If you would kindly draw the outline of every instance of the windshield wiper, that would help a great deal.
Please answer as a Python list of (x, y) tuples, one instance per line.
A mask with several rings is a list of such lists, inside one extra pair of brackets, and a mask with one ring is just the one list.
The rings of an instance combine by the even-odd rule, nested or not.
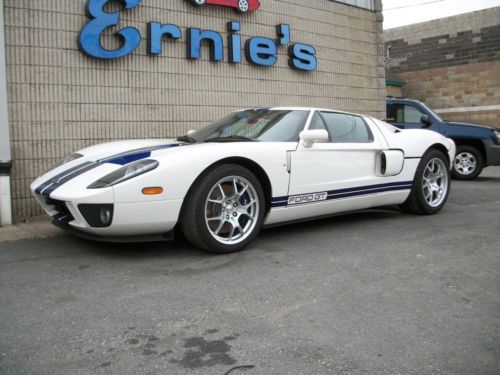
[(196, 143), (196, 140), (193, 138), (187, 135), (185, 135), (177, 138), (176, 140), (179, 141), (190, 143)]
[(241, 136), (233, 135), (232, 136), (224, 137), (218, 137), (210, 138), (203, 141), (205, 142), (256, 142), (257, 140), (250, 138)]

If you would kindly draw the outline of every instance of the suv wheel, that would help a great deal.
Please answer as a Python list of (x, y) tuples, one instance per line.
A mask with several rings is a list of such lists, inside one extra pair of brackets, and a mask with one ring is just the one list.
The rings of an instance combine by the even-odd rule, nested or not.
[(482, 155), (479, 150), (474, 147), (466, 145), (462, 145), (457, 147), (456, 157), (453, 164), (452, 175), (455, 179), (464, 180), (470, 180), (474, 179), (478, 177), (484, 167), (484, 163)]

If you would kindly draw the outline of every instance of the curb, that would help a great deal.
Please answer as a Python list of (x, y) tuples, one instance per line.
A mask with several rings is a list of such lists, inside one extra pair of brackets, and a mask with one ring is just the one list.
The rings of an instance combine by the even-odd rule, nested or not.
[(61, 233), (61, 231), (51, 224), (49, 220), (40, 220), (27, 223), (23, 223), (11, 225), (0, 227), (0, 242), (4, 242), (35, 239), (40, 239), (50, 237), (57, 235)]

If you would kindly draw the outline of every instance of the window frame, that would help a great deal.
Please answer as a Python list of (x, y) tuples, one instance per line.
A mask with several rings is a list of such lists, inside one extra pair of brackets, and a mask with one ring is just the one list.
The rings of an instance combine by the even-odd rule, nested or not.
[[(334, 144), (367, 144), (374, 143), (375, 139), (372, 131), (362, 116), (357, 115), (353, 114), (334, 111), (322, 110), (315, 110), (312, 116), (309, 124), (307, 129), (311, 129), (311, 124), (312, 126), (316, 114), (318, 114), (320, 119), (324, 126), (324, 129), (328, 132), (329, 138), (329, 142), (327, 143)], [(335, 139), (332, 135), (327, 125), (327, 121), (323, 115), (323, 113), (329, 113), (341, 115), (345, 116), (349, 116), (360, 119), (362, 124), (364, 125), (368, 135), (368, 141), (335, 141)]]
[[(409, 124), (418, 124), (422, 122), (420, 120), (416, 122), (410, 122), (406, 121), (405, 111), (405, 107), (411, 107), (420, 113), (420, 117), (424, 115), (426, 115), (426, 113), (422, 111), (416, 106), (412, 104), (408, 103), (393, 103), (392, 106), (392, 112), (394, 116), (393, 118), (395, 119), (394, 123)], [(398, 107), (399, 106), (403, 107), (403, 121), (398, 121), (397, 117), (397, 113)]]

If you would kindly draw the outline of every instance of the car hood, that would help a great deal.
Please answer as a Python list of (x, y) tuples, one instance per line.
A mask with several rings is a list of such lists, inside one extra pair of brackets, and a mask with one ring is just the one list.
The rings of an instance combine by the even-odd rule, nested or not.
[(153, 153), (172, 148), (184, 144), (173, 139), (151, 139), (149, 140), (134, 140), (120, 141), (101, 144), (79, 150), (75, 153), (81, 155), (81, 157), (55, 167), (45, 173), (34, 181), (31, 185), (32, 190), (40, 194), (44, 193), (47, 197), (53, 191), (69, 181), (74, 179), (79, 176), (86, 174), (95, 174), (94, 179), (111, 172), (125, 165), (134, 161), (150, 157)]
[(491, 131), (494, 128), (486, 126), (482, 125), (465, 123), (456, 122), (452, 122), (444, 121), (445, 124), (449, 126), (453, 126), (460, 127), (479, 129)]
[(152, 151), (160, 149), (173, 147), (182, 144), (172, 139), (145, 139), (141, 140), (129, 140), (112, 142), (91, 146), (78, 151), (76, 153), (83, 155), (83, 160), (96, 161), (106, 159), (107, 162), (112, 162), (113, 159), (127, 158), (128, 155), (143, 154), (151, 153)]

